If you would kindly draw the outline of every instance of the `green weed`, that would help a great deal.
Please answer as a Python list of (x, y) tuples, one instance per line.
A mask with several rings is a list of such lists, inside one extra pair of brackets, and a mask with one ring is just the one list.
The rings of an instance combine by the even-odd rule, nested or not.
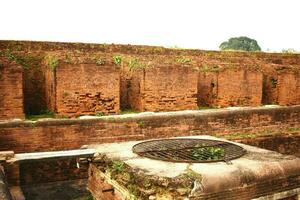
[(117, 55), (115, 56), (113, 56), (113, 61), (116, 65), (120, 65), (122, 61), (122, 57)]

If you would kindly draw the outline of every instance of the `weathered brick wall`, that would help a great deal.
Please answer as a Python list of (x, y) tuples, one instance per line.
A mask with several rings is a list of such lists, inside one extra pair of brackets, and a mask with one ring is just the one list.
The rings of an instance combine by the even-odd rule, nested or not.
[[(145, 71), (143, 70), (137, 70), (133, 72), (130, 72), (130, 81), (127, 82), (130, 84), (130, 85), (127, 90), (128, 90), (128, 99), (127, 97), (128, 107), (130, 108), (141, 111), (144, 111), (145, 108), (144, 107), (143, 95), (144, 91)], [(121, 92), (124, 93), (124, 92), (125, 91)]]
[(278, 104), (281, 105), (295, 105), (300, 103), (300, 73), (293, 73), (290, 72), (286, 73), (282, 73), (278, 75), (278, 81), (277, 85), (278, 95)]
[(136, 140), (177, 136), (198, 135), (223, 135), (236, 133), (240, 134), (275, 133), (290, 133), (291, 128), (295, 129), (299, 129), (300, 117), (300, 106), (290, 106), (292, 107), (270, 108), (245, 108), (241, 110), (232, 110), (222, 109), (209, 112), (193, 111), (195, 112), (180, 112), (176, 114), (166, 114), (144, 115), (146, 116), (136, 115), (133, 117), (110, 117), (95, 119), (76, 119), (72, 120), (68, 119), (40, 121), (36, 122), (10, 122), (0, 123), (0, 150), (14, 150), (16, 153), (21, 152), (28, 152), (73, 149), (78, 148), (86, 144)]
[[(86, 55), (76, 55), (76, 56), (63, 52), (59, 52), (55, 54), (48, 54), (45, 58), (43, 65), (46, 82), (46, 93), (48, 108), (61, 116), (69, 116), (73, 117), (85, 114), (95, 114), (99, 113), (108, 114), (114, 114), (119, 112), (120, 106), (120, 68), (110, 62), (105, 62), (105, 60), (97, 62), (86, 58)], [(92, 58), (95, 55), (91, 55)]]
[(24, 118), (23, 105), (23, 68), (15, 63), (15, 62), (8, 61), (6, 58), (0, 57), (0, 119)]
[(260, 72), (243, 70), (226, 70), (219, 73), (218, 77), (217, 94), (216, 105), (221, 106), (235, 106), (239, 105), (250, 106), (257, 106), (261, 105), (262, 97), (262, 75)]
[[(122, 68), (123, 66), (123, 61), (130, 60), (126, 65), (130, 65), (135, 58), (147, 64), (150, 63), (151, 67), (157, 68), (161, 65), (166, 65), (172, 68), (176, 68), (175, 66), (188, 63), (192, 63), (191, 68), (205, 64), (212, 66), (223, 67), (223, 69), (233, 69), (244, 68), (248, 75), (243, 80), (243, 75), (238, 75), (238, 73), (232, 77), (228, 77), (224, 74), (224, 80), (221, 73), (220, 78), (225, 83), (222, 84), (217, 80), (214, 86), (210, 77), (214, 73), (206, 73), (204, 78), (200, 71), (198, 87), (198, 106), (214, 106), (219, 104), (223, 106), (232, 105), (259, 105), (258, 101), (259, 93), (256, 100), (252, 97), (256, 92), (251, 89), (260, 88), (260, 79), (259, 75), (255, 76), (248, 73), (250, 66), (255, 66), (263, 75), (262, 100), (263, 104), (279, 103), (279, 99), (281, 105), (295, 105), (300, 103), (298, 96), (288, 100), (280, 100), (286, 98), (284, 91), (289, 91), (284, 89), (280, 92), (274, 85), (279, 84), (278, 71), (285, 70), (288, 75), (292, 71), (300, 71), (300, 58), (299, 54), (281, 54), (259, 53), (235, 52), (211, 51), (175, 49), (169, 49), (161, 47), (156, 47), (125, 45), (114, 45), (92, 44), (37, 42), (15, 41), (0, 41), (0, 52), (8, 52), (8, 56), (16, 61), (24, 67), (24, 92), (25, 112), (29, 114), (37, 114), (47, 109), (46, 104), (51, 108), (56, 108), (54, 104), (50, 106), (49, 95), (49, 84), (46, 79), (48, 75), (43, 73), (40, 67), (41, 60), (47, 53), (64, 52), (65, 56), (61, 60), (65, 63), (71, 64), (69, 61), (68, 53), (81, 52), (77, 55), (79, 60), (87, 55), (91, 57), (97, 54), (101, 54), (101, 56), (107, 58), (111, 61), (114, 55), (120, 55), (122, 58)], [(166, 91), (161, 93), (159, 92), (163, 85), (157, 86), (158, 76), (167, 82), (178, 75), (179, 71), (173, 70), (174, 75), (159, 73), (155, 76), (148, 72), (144, 79), (139, 81), (141, 83), (144, 81), (146, 87), (144, 92), (135, 92), (139, 85), (135, 81), (131, 74), (123, 71), (126, 67), (122, 69), (120, 81), (120, 100), (122, 109), (126, 109), (131, 107), (135, 107), (140, 110), (176, 110), (181, 108), (173, 106), (174, 104), (183, 105), (189, 104), (190, 98), (179, 96), (179, 98), (183, 98), (180, 103), (172, 100), (173, 96), (178, 93), (189, 84), (180, 86), (169, 85), (165, 87)], [(74, 110), (79, 109), (85, 110), (94, 106), (77, 99), (82, 99), (85, 93), (76, 95), (77, 103), (69, 105)], [(238, 93), (234, 92), (230, 94), (226, 92), (223, 96), (221, 91), (230, 91), (225, 88), (239, 87), (238, 82), (245, 86)], [(285, 81), (286, 88), (298, 87), (293, 85), (292, 81)], [(195, 89), (195, 85), (189, 85), (187, 91)], [(253, 87), (246, 86), (247, 81), (253, 85)], [(95, 99), (96, 94), (91, 94), (91, 98)], [(190, 107), (182, 106), (183, 109), (190, 109)], [(147, 102), (152, 102), (152, 106), (148, 106)], [(234, 77), (238, 81), (231, 81)], [(168, 92), (173, 89), (174, 94)], [(149, 80), (151, 75), (154, 80)], [(186, 66), (180, 66), (177, 68), (183, 68)], [(85, 114), (90, 112), (79, 112)], [(130, 96), (130, 94), (139, 96)]]
[(220, 106), (222, 107), (227, 106), (257, 106), (261, 105), (262, 99), (262, 95), (263, 77), (261, 72), (256, 71), (252, 71), (241, 69), (229, 69), (215, 72), (200, 72), (198, 82), (198, 105), (201, 106)]
[(218, 77), (218, 73), (212, 72), (199, 72), (198, 82), (197, 87), (198, 85), (198, 105), (199, 107), (204, 106), (210, 106), (214, 104), (214, 100), (216, 99), (217, 95)]
[(179, 66), (159, 66), (161, 67), (147, 68), (142, 70), (138, 70), (135, 74), (131, 82), (132, 95), (132, 107), (137, 110), (144, 111), (167, 111), (174, 110), (197, 109), (197, 90), (198, 70), (191, 67)]
[(120, 80), (119, 69), (114, 66), (98, 66), (95, 64), (82, 64), (76, 65), (64, 64), (56, 67), (56, 113), (63, 115), (68, 115), (77, 116), (81, 114), (93, 114), (100, 112), (107, 114), (114, 114), (119, 112), (120, 104), (120, 89), (119, 84)]
[(238, 142), (239, 142), (250, 145), (255, 146), (266, 149), (279, 152), (280, 153), (290, 155), (294, 155), (298, 157), (300, 157), (300, 130), (299, 128), (299, 133), (295, 135), (296, 134), (291, 135), (285, 134), (287, 135), (274, 135), (265, 137), (251, 138), (238, 140)]

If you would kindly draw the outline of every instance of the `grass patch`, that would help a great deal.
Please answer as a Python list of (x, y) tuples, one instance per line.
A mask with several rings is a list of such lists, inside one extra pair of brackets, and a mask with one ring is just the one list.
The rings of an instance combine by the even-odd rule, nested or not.
[(125, 163), (120, 161), (113, 161), (111, 169), (112, 169), (112, 172), (115, 172), (120, 173), (124, 171), (125, 169)]
[(219, 109), (217, 107), (209, 106), (200, 106), (199, 105), (198, 110), (202, 110), (215, 109)]
[(122, 115), (125, 114), (135, 114), (140, 112), (132, 109), (124, 109), (126, 110), (121, 110), (120, 114)]
[(288, 132), (296, 132), (300, 131), (300, 128), (296, 127), (289, 127), (288, 130)]
[(193, 60), (191, 58), (181, 57), (179, 58), (177, 58), (176, 61), (177, 62), (184, 64), (187, 63), (189, 63)]
[(144, 63), (140, 62), (141, 61), (137, 58), (136, 58), (129, 60), (128, 64), (130, 71), (132, 70), (143, 69), (147, 67), (148, 66)]
[(258, 133), (250, 133), (244, 132), (246, 133), (233, 133), (225, 135), (215, 135), (215, 136), (224, 138), (229, 140), (242, 139), (250, 139), (259, 137), (268, 136), (277, 135), (277, 133), (264, 132)]
[(36, 121), (40, 119), (47, 118), (55, 118), (55, 116), (54, 112), (49, 111), (45, 111), (40, 114), (36, 115), (26, 115), (25, 119), (27, 120)]
[(96, 112), (95, 115), (96, 116), (100, 117), (106, 115), (102, 112)]
[(199, 69), (203, 72), (218, 72), (220, 69), (218, 65), (209, 65), (205, 64)]

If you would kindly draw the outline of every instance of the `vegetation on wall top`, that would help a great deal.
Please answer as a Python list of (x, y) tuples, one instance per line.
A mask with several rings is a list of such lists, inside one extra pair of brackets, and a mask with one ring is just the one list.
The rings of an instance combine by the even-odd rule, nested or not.
[(46, 65), (53, 71), (55, 70), (59, 63), (59, 62), (58, 58), (54, 55), (47, 55), (45, 58)]

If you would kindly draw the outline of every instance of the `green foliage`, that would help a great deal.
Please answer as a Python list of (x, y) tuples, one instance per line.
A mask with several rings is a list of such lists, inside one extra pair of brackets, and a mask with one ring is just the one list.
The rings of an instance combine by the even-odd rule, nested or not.
[(235, 37), (231, 38), (227, 41), (224, 42), (219, 46), (220, 50), (232, 50), (249, 51), (251, 52), (256, 51), (261, 51), (261, 49), (256, 40), (246, 37)]
[(96, 62), (97, 65), (104, 65), (105, 64), (105, 60), (100, 58), (101, 59), (97, 59)]
[(225, 150), (223, 148), (217, 147), (204, 147), (198, 146), (198, 148), (194, 149), (192, 153), (193, 156), (200, 160), (214, 160), (221, 159), (225, 154)]
[(177, 58), (176, 61), (177, 62), (184, 64), (187, 63), (189, 63), (193, 60), (191, 58), (181, 57), (179, 58)]
[(290, 132), (296, 132), (300, 131), (300, 128), (296, 127), (289, 127), (288, 130)]
[(271, 82), (272, 88), (276, 88), (277, 86), (278, 80), (273, 78), (272, 77)]
[(122, 61), (122, 57), (117, 55), (115, 56), (113, 56), (113, 61), (116, 65), (120, 65)]
[(50, 67), (51, 70), (54, 71), (58, 65), (59, 63), (59, 61), (57, 57), (53, 55), (49, 55), (45, 57), (45, 61), (47, 66)]
[(133, 114), (138, 113), (138, 111), (131, 109), (124, 109), (126, 110), (121, 110), (121, 113), (119, 114)]
[(138, 58), (136, 58), (129, 60), (129, 61), (128, 65), (130, 70), (142, 69), (146, 67), (146, 64), (140, 62)]
[(139, 121), (138, 124), (139, 127), (144, 127), (145, 126), (145, 122), (143, 121)]
[(1, 54), (7, 57), (10, 61), (14, 61), (19, 65), (23, 67), (24, 69), (28, 69), (32, 67), (33, 66), (37, 66), (37, 63), (39, 63), (41, 59), (39, 56), (32, 56), (28, 54), (26, 56), (24, 55), (18, 55), (18, 54), (13, 52), (9, 50), (7, 50), (2, 52), (1, 53)]
[(218, 72), (220, 69), (218, 65), (210, 65), (204, 64), (203, 63), (202, 68), (199, 69), (203, 72)]
[(40, 119), (47, 118), (54, 118), (55, 116), (54, 112), (47, 110), (43, 111), (41, 111), (41, 113), (37, 115), (26, 115), (26, 118), (27, 120), (36, 121)]
[(95, 116), (102, 117), (100, 116), (104, 116), (104, 113), (102, 112), (96, 112)]
[(120, 173), (124, 171), (125, 167), (125, 163), (120, 161), (113, 161), (112, 166), (112, 172)]

